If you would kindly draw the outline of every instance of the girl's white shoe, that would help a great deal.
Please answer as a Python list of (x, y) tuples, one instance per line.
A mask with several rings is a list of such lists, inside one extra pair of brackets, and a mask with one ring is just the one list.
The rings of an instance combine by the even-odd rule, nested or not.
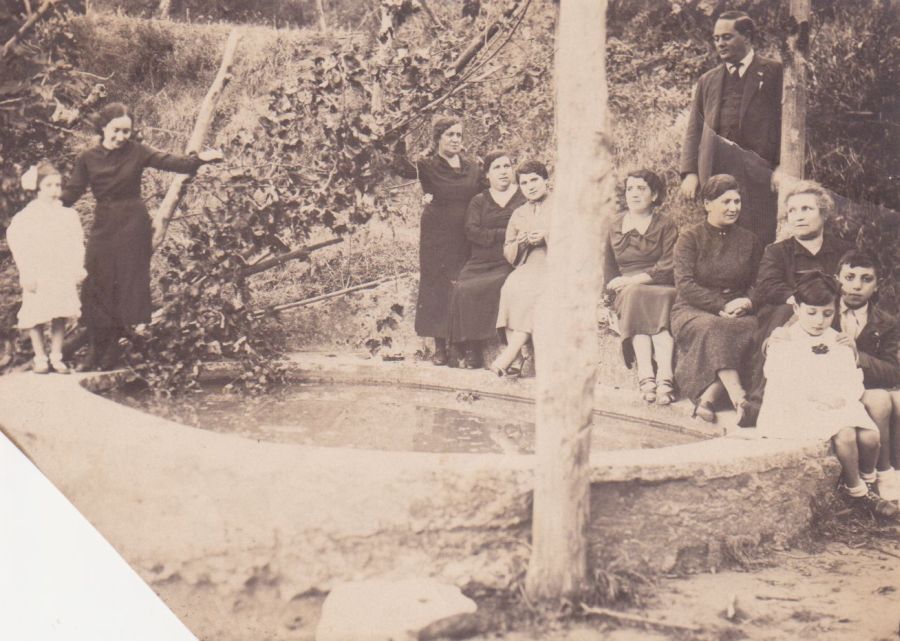
[(33, 360), (33, 364), (32, 371), (37, 374), (46, 374), (50, 371), (47, 356), (39, 357), (35, 356)]
[(49, 362), (53, 369), (56, 373), (65, 374), (69, 374), (72, 370), (64, 363), (63, 359), (62, 354), (51, 354), (49, 358)]

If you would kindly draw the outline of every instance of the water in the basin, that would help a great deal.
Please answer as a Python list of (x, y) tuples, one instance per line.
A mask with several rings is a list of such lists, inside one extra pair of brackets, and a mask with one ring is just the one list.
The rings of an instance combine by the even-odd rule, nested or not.
[[(532, 452), (534, 445), (534, 406), (528, 403), (470, 394), (402, 387), (334, 384), (305, 384), (295, 383), (258, 399), (249, 399), (210, 388), (170, 403), (150, 402), (134, 391), (120, 390), (108, 393), (113, 399), (154, 413), (218, 432), (231, 433), (258, 440), (337, 447), (432, 452), (506, 453), (523, 454)], [(598, 450), (660, 447), (696, 441), (696, 437), (646, 425), (594, 415), (592, 448)]]

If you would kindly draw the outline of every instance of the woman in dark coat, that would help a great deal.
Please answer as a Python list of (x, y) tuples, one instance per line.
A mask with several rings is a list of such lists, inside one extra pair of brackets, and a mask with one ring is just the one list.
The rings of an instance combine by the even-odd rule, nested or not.
[(740, 415), (747, 407), (746, 395), (739, 372), (747, 362), (757, 324), (751, 300), (748, 295), (761, 259), (762, 247), (756, 234), (736, 225), (741, 209), (740, 190), (736, 180), (731, 175), (715, 175), (704, 184), (701, 194), (707, 214), (706, 221), (680, 234), (675, 247), (675, 264), (676, 300), (671, 313), (671, 325), (677, 349), (675, 377), (681, 391), (695, 402), (694, 415), (708, 422), (716, 422), (715, 403), (723, 388)]
[(478, 194), (469, 203), (465, 224), (465, 234), (471, 245), (471, 256), (460, 273), (452, 292), (450, 308), (450, 336), (452, 342), (460, 344), (465, 354), (465, 367), (478, 368), (483, 365), (482, 342), (495, 336), (501, 287), (512, 269), (503, 252), (506, 228), (513, 211), (526, 202), (514, 179), (512, 164), (508, 153), (497, 150), (486, 155), (483, 165), (490, 187)]
[[(625, 179), (625, 198), (627, 210), (616, 217), (609, 230), (604, 258), (605, 289), (613, 296), (613, 305), (626, 362), (629, 367), (636, 360), (640, 391), (645, 402), (666, 405), (674, 400), (673, 377), (673, 361), (674, 343), (669, 328), (671, 307), (675, 299), (674, 276), (674, 247), (677, 236), (677, 227), (656, 210), (665, 198), (665, 185), (653, 171), (641, 169), (629, 173)], [(657, 365), (655, 376), (653, 366), (654, 359)]]
[(82, 319), (89, 332), (90, 346), (87, 359), (79, 369), (87, 371), (97, 368), (110, 369), (118, 364), (118, 339), (126, 326), (149, 322), (151, 313), (150, 266), (153, 233), (150, 216), (141, 198), (141, 179), (144, 168), (148, 167), (181, 173), (192, 173), (205, 163), (222, 159), (220, 151), (206, 151), (194, 156), (169, 155), (132, 140), (133, 118), (128, 108), (120, 103), (110, 103), (100, 111), (95, 122), (101, 140), (99, 145), (81, 152), (76, 159), (72, 175), (63, 191), (62, 200), (66, 207), (74, 204), (89, 186), (96, 200), (94, 219), (87, 241), (85, 264), (87, 275), (82, 287)]
[(417, 178), (421, 184), (425, 206), (422, 213), (420, 231), (420, 279), (415, 321), (415, 329), (419, 336), (434, 338), (435, 346), (433, 361), (435, 365), (448, 365), (447, 340), (449, 336), (449, 315), (451, 287), (469, 256), (469, 244), (464, 231), (465, 216), (468, 204), (481, 188), (481, 175), (479, 163), (462, 156), (462, 125), (460, 119), (440, 115), (433, 122), (432, 131), (434, 152), (413, 164), (407, 161), (398, 163), (398, 172), (406, 178)]

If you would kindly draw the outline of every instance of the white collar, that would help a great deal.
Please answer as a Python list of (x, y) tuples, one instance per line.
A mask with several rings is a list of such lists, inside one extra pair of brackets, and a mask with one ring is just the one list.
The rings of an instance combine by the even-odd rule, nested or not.
[[(743, 78), (753, 60), (754, 56), (754, 52), (751, 47), (750, 50), (746, 56), (740, 61), (740, 66), (738, 70), (739, 77)], [(727, 69), (729, 73), (733, 73), (735, 64), (733, 63), (725, 63)]]
[(624, 234), (632, 230), (636, 230), (642, 235), (644, 235), (652, 222), (653, 218), (653, 211), (646, 217), (633, 216), (630, 211), (624, 214), (622, 224), (622, 228), (621, 232)]
[(867, 302), (859, 308), (849, 308), (846, 304), (842, 297), (841, 299), (840, 304), (840, 311), (842, 315), (847, 311), (851, 311), (856, 317), (861, 318), (867, 318), (869, 305), (869, 302)]

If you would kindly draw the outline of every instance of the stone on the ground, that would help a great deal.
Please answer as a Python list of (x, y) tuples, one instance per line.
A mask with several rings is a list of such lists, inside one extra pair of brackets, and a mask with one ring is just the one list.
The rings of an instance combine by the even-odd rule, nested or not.
[(463, 595), (459, 588), (429, 579), (367, 580), (339, 584), (330, 592), (323, 605), (320, 621), (316, 631), (315, 641), (416, 641), (420, 630), (434, 622), (454, 615), (476, 612), (476, 603)]

